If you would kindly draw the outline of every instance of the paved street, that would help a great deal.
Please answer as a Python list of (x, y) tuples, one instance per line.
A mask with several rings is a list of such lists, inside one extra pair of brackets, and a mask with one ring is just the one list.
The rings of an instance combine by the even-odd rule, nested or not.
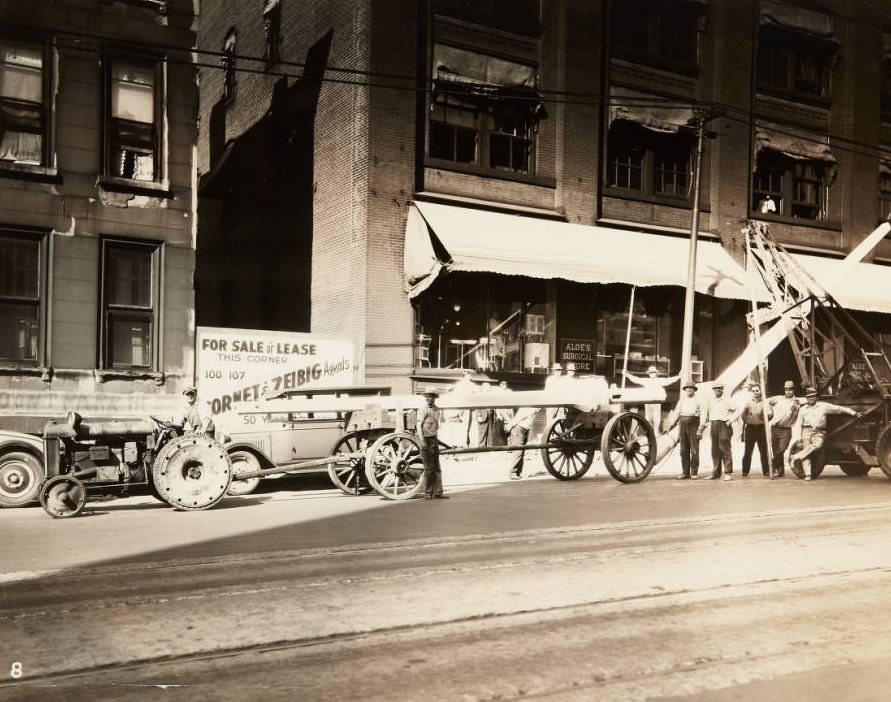
[(620, 485), (598, 469), (578, 482), (559, 482), (547, 476), (507, 482), (502, 457), (444, 462), (449, 501), (392, 503), (373, 496), (351, 498), (324, 487), (324, 478), (287, 479), (247, 498), (231, 498), (209, 512), (177, 513), (146, 496), (92, 505), (83, 519), (54, 522), (38, 508), (1, 512), (0, 657), (4, 676), (19, 662), (23, 681), (0, 685), (0, 699), (244, 699), (254, 696), (298, 700), (689, 699), (722, 701), (748, 699), (883, 700), (891, 675), (891, 635), (884, 603), (891, 594), (891, 482), (879, 471), (865, 479), (850, 479), (831, 467), (820, 481), (738, 479), (731, 482), (675, 482), (671, 464), (640, 485)]

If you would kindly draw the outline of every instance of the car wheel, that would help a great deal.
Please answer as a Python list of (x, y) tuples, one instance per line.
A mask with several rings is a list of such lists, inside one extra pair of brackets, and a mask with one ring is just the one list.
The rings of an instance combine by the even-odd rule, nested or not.
[(238, 478), (240, 473), (252, 472), (261, 468), (258, 460), (254, 454), (245, 450), (237, 450), (230, 453), (230, 459), (232, 463), (232, 481), (228, 489), (227, 494), (231, 496), (241, 496), (249, 494), (254, 491), (261, 481), (260, 477), (256, 477), (242, 480)]
[(0, 507), (18, 507), (29, 503), (38, 499), (40, 487), (44, 480), (44, 471), (39, 459), (25, 451), (11, 451), (0, 456)]

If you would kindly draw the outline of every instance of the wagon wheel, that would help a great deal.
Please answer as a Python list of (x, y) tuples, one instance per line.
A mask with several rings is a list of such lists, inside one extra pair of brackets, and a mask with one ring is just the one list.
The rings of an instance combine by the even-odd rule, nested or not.
[(68, 518), (78, 516), (82, 511), (86, 502), (86, 488), (80, 480), (66, 475), (60, 475), (50, 479), (41, 486), (39, 496), (40, 504), (47, 513), (54, 518)]
[(185, 510), (202, 510), (211, 507), (224, 497), (229, 487), (232, 475), (231, 464), (227, 451), (218, 441), (205, 436), (191, 434), (178, 437), (168, 442), (158, 454), (152, 468), (152, 478), (159, 495), (174, 508)]
[[(371, 443), (388, 431), (385, 430), (366, 430), (347, 433), (337, 441), (331, 451), (332, 456), (352, 457), (336, 463), (328, 463), (328, 474), (332, 482), (344, 493), (350, 495), (359, 495), (371, 493), (373, 489), (366, 478), (365, 473), (365, 452)], [(360, 455), (352, 455), (360, 452)]]
[(887, 425), (880, 433), (876, 442), (876, 452), (880, 467), (887, 477), (891, 478), (891, 425)]
[(861, 463), (855, 463), (847, 463), (839, 464), (840, 469), (847, 475), (851, 477), (861, 477), (866, 476), (871, 468), (871, 466)]
[(605, 426), (601, 439), (601, 452), (605, 466), (614, 479), (626, 483), (640, 482), (647, 477), (655, 464), (657, 446), (654, 430), (646, 419), (634, 412), (624, 412), (612, 417)]
[(21, 451), (11, 451), (0, 456), (0, 507), (15, 507), (27, 504), (38, 498), (41, 485), (44, 479), (44, 472), (40, 460), (31, 454)]
[(259, 484), (261, 479), (260, 477), (256, 477), (245, 479), (240, 479), (238, 474), (253, 472), (260, 469), (260, 463), (256, 456), (251, 451), (239, 449), (228, 454), (232, 465), (232, 480), (226, 494), (233, 496), (240, 496), (247, 495), (254, 491)]
[(541, 449), (541, 456), (544, 464), (550, 474), (559, 480), (575, 480), (583, 476), (589, 469), (593, 461), (596, 449), (594, 444), (587, 446), (575, 446), (563, 440), (579, 440), (592, 438), (584, 435), (592, 433), (583, 426), (574, 426), (566, 430), (567, 420), (563, 418), (557, 418), (549, 425), (544, 436), (544, 442), (550, 446)]
[(385, 498), (403, 500), (412, 498), (422, 490), (424, 485), (423, 470), (419, 440), (412, 434), (406, 432), (388, 433), (377, 439), (366, 454), (365, 474), (369, 483), (376, 492)]

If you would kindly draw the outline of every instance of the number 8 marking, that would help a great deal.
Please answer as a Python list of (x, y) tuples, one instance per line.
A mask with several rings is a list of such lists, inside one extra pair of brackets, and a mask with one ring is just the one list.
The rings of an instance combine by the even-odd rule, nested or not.
[(22, 677), (23, 673), (22, 666), (21, 662), (16, 661), (12, 663), (10, 671), (10, 676), (14, 679), (18, 679)]

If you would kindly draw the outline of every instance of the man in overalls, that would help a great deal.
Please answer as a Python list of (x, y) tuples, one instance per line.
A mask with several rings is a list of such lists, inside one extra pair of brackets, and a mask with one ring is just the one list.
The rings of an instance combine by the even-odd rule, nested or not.
[(434, 404), (439, 393), (428, 391), (423, 394), (427, 405), (419, 410), (417, 416), (417, 434), (421, 441), (421, 456), (424, 468), (425, 494), (426, 499), (443, 498), (442, 480), (439, 456), (438, 432), (441, 421), (441, 410)]

